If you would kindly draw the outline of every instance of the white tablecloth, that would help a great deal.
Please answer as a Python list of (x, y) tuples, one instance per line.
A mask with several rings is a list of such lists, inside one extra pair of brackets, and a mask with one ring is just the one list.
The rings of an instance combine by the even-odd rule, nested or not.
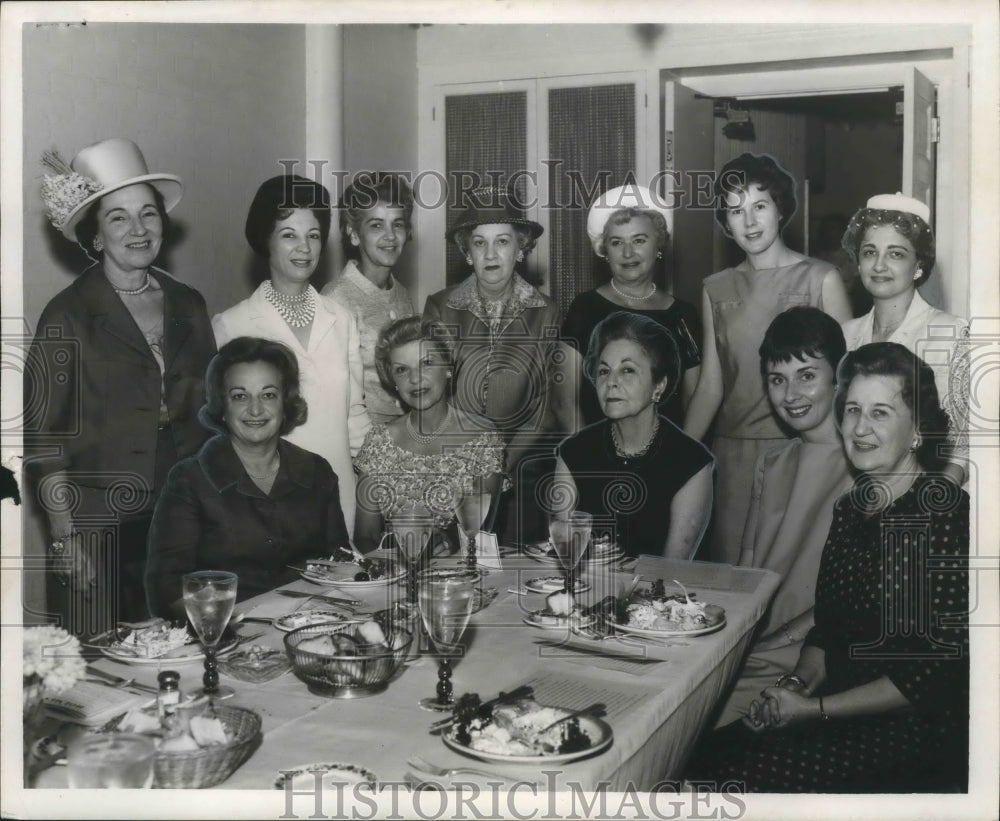
[[(716, 633), (662, 643), (638, 642), (627, 647), (615, 641), (589, 643), (610, 656), (575, 653), (558, 646), (567, 634), (528, 627), (521, 621), (528, 612), (544, 607), (543, 595), (508, 592), (532, 577), (557, 573), (525, 559), (506, 560), (504, 572), (492, 571), (483, 582), (502, 591), (493, 604), (473, 617), (465, 637), (466, 656), (454, 664), (454, 694), (477, 691), (484, 699), (527, 682), (533, 683), (538, 700), (573, 708), (600, 700), (609, 704), (606, 720), (614, 732), (614, 744), (602, 754), (560, 766), (490, 764), (463, 757), (426, 732), (429, 724), (440, 716), (419, 709), (418, 699), (435, 694), (437, 660), (426, 656), (406, 665), (384, 693), (350, 700), (314, 696), (292, 672), (260, 685), (224, 678), (238, 693), (227, 703), (256, 710), (263, 719), (263, 744), (220, 789), (269, 789), (282, 770), (313, 762), (347, 762), (372, 770), (382, 782), (403, 782), (411, 769), (406, 762), (414, 754), (446, 767), (468, 765), (549, 788), (564, 789), (573, 783), (586, 792), (606, 783), (609, 789), (648, 791), (660, 780), (679, 778), (686, 756), (738, 666), (751, 635), (780, 579), (769, 571), (643, 557), (636, 570), (648, 578), (682, 581), (703, 601), (723, 606), (728, 622)], [(300, 603), (273, 593), (240, 604), (237, 609), (256, 616), (281, 615)], [(628, 585), (633, 571), (585, 573), (595, 589), (580, 598), (590, 600)], [(97, 664), (105, 669), (153, 683), (156, 668), (123, 665), (104, 658)], [(202, 666), (193, 663), (180, 666), (182, 689), (200, 686)], [(403, 586), (358, 596), (374, 607), (385, 606), (386, 596), (402, 597)], [(283, 633), (265, 626), (257, 643), (281, 648)], [(289, 588), (344, 596), (344, 592), (300, 581)], [(616, 656), (622, 651), (660, 662), (640, 663)], [(261, 625), (246, 624), (243, 634)]]

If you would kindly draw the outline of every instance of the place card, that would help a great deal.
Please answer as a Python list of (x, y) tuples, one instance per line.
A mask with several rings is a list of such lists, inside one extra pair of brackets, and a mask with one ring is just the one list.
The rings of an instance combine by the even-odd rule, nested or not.
[(476, 544), (476, 560), (477, 564), (490, 569), (503, 570), (502, 563), (500, 556), (500, 549), (496, 534), (482, 531), (478, 531), (475, 538)]

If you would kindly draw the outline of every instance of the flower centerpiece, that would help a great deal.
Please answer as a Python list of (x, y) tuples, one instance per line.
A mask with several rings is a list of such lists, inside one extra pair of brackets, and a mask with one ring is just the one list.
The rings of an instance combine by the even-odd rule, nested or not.
[(86, 664), (81, 655), (79, 640), (63, 629), (50, 625), (26, 627), (23, 634), (23, 706), (25, 761), (26, 765), (34, 738), (44, 696), (69, 689), (84, 675)]

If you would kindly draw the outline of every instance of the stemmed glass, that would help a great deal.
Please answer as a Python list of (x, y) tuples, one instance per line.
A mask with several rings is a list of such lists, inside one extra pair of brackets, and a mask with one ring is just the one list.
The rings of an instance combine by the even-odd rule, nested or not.
[(419, 601), (420, 611), (426, 631), (440, 655), (436, 696), (424, 698), (419, 702), (422, 708), (433, 711), (447, 711), (454, 707), (451, 664), (448, 656), (462, 653), (461, 640), (473, 610), (475, 585), (479, 578), (478, 572), (457, 569), (429, 571), (420, 581)]
[(460, 531), (464, 534), (467, 540), (467, 546), (466, 565), (470, 571), (476, 569), (476, 535), (480, 530), (491, 505), (492, 495), (488, 493), (478, 493), (474, 492), (465, 496), (457, 506), (455, 512)]
[(407, 509), (395, 512), (388, 521), (388, 528), (395, 536), (398, 548), (407, 567), (407, 605), (415, 610), (417, 606), (417, 573), (435, 527), (435, 518), (425, 505), (418, 503)]
[(560, 511), (550, 514), (549, 525), (550, 536), (557, 556), (565, 572), (565, 590), (572, 595), (576, 589), (576, 568), (590, 544), (593, 521), (592, 515), (581, 511)]
[(203, 687), (196, 695), (204, 694), (214, 698), (228, 698), (236, 693), (231, 687), (219, 684), (218, 666), (216, 656), (217, 646), (228, 624), (235, 605), (238, 578), (236, 574), (224, 571), (207, 570), (189, 573), (183, 576), (183, 599), (187, 615), (203, 644), (205, 656), (204, 664)]

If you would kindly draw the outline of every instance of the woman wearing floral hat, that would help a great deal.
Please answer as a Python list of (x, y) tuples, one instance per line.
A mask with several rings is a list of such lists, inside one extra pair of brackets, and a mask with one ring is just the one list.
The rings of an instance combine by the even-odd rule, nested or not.
[(966, 480), (966, 469), (962, 463), (966, 448), (966, 435), (963, 430), (968, 408), (968, 321), (931, 307), (916, 290), (930, 277), (935, 261), (935, 246), (928, 204), (896, 192), (874, 196), (852, 216), (843, 238), (844, 249), (858, 265), (863, 286), (872, 297), (874, 307), (866, 314), (843, 324), (847, 350), (851, 351), (871, 342), (895, 342), (903, 345), (930, 364), (941, 401), (951, 421), (953, 457), (943, 472), (962, 485)]
[(501, 538), (529, 541), (543, 536), (544, 525), (533, 494), (538, 477), (554, 467), (553, 446), (575, 427), (575, 375), (564, 372), (570, 360), (559, 338), (559, 307), (519, 275), (515, 270), (534, 246), (544, 228), (526, 217), (507, 192), (490, 187), (471, 191), (471, 202), (449, 234), (474, 272), (466, 280), (428, 297), (423, 318), (440, 320), (451, 330), (457, 341), (453, 401), (458, 408), (489, 420), (502, 434), (507, 447), (507, 464), (519, 502), (508, 498), (502, 502), (497, 527)]
[(44, 378), (26, 385), (26, 430), (45, 444), (45, 452), (36, 461), (38, 498), (50, 528), (50, 555), (69, 599), (59, 593), (49, 608), (65, 610), (66, 626), (76, 633), (93, 633), (112, 625), (116, 619), (138, 620), (147, 616), (143, 588), (147, 531), (157, 496), (173, 463), (196, 452), (207, 435), (196, 419), (204, 398), (204, 374), (216, 348), (202, 295), (153, 265), (168, 231), (167, 213), (181, 200), (182, 184), (176, 175), (149, 172), (138, 146), (118, 137), (82, 149), (69, 167), (53, 151), (42, 160), (53, 173), (45, 177), (41, 193), (50, 221), (68, 240), (78, 243), (94, 263), (47, 305), (40, 318), (27, 372)]
[[(701, 361), (698, 339), (701, 335), (701, 324), (696, 307), (676, 298), (654, 282), (657, 266), (670, 244), (665, 216), (668, 210), (647, 187), (627, 185), (609, 190), (593, 202), (588, 216), (587, 231), (595, 253), (607, 261), (611, 276), (609, 281), (592, 290), (579, 294), (570, 305), (563, 327), (563, 338), (574, 343), (582, 358), (587, 351), (591, 333), (598, 324), (613, 313), (624, 310), (650, 318), (667, 328), (678, 343), (681, 356), (681, 379), (663, 398), (660, 411), (679, 426), (683, 423), (682, 405), (687, 404), (697, 384)], [(593, 384), (585, 379), (580, 381), (580, 403), (584, 424), (591, 424), (604, 418)]]
[[(295, 175), (280, 175), (264, 181), (257, 191), (246, 220), (245, 235), (253, 250), (268, 262), (268, 276), (251, 296), (211, 319), (219, 346), (239, 336), (259, 337), (283, 343), (295, 352), (301, 374), (303, 397), (311, 410), (308, 418), (288, 435), (288, 441), (327, 459), (337, 476), (342, 507), (349, 532), (354, 528), (355, 482), (351, 460), (359, 451), (371, 424), (364, 405), (363, 372), (357, 325), (352, 313), (329, 297), (318, 294), (310, 283), (328, 239), (331, 221), (331, 202), (328, 190), (317, 182)], [(266, 472), (276, 476), (280, 466), (276, 461)]]

